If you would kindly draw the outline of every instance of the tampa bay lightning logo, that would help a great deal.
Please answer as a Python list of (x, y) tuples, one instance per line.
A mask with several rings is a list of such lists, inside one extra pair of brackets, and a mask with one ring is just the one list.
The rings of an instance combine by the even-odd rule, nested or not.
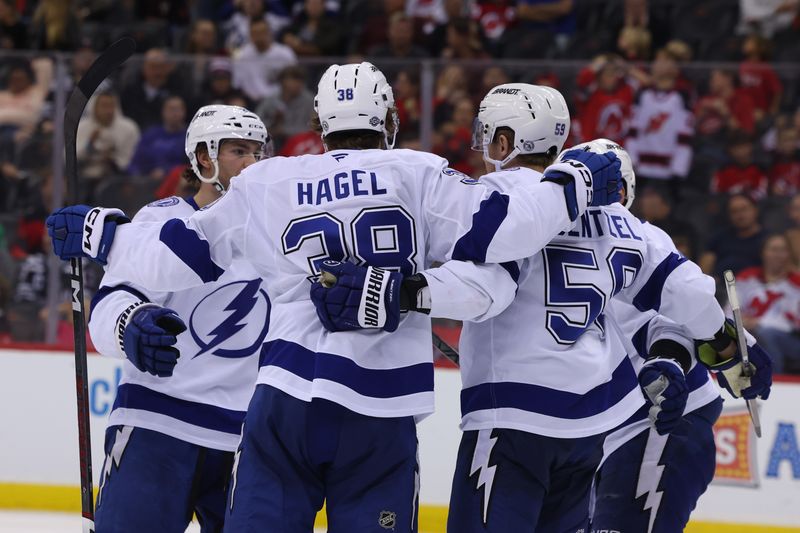
[(178, 204), (180, 200), (177, 196), (174, 196), (155, 201), (146, 205), (149, 207), (169, 207)]
[(267, 333), (271, 306), (266, 292), (260, 288), (261, 278), (248, 281), (239, 281), (230, 283), (218, 288), (201, 300), (195, 307), (191, 314), (189, 324), (190, 333), (200, 349), (194, 358), (209, 352), (217, 357), (236, 358), (246, 357), (258, 351)]

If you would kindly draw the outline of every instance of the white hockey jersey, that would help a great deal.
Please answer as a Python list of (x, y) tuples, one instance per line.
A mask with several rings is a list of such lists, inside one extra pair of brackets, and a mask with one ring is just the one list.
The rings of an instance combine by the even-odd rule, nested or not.
[(509, 307), (489, 321), (465, 323), (461, 336), (462, 429), (510, 428), (560, 438), (577, 438), (608, 431), (628, 419), (644, 402), (635, 372), (619, 330), (606, 324), (605, 309), (612, 295), (631, 303), (638, 311), (655, 310), (686, 326), (696, 338), (710, 338), (722, 326), (723, 314), (714, 297), (714, 281), (676, 252), (670, 238), (659, 229), (636, 219), (620, 204), (589, 209), (570, 230), (555, 238), (540, 252), (522, 262), (518, 275), (518, 294)]
[[(267, 333), (270, 302), (260, 277), (247, 263), (237, 260), (217, 280), (198, 287), (172, 292), (147, 290), (112, 272), (106, 273), (92, 306), (89, 327), (93, 343), (103, 355), (125, 359), (122, 376), (109, 420), (109, 425), (128, 425), (157, 431), (194, 444), (226, 451), (235, 451), (245, 413), (254, 388), (258, 371), (258, 355)], [(175, 310), (187, 325), (187, 331), (179, 335), (176, 347), (181, 353), (172, 376), (163, 378), (139, 371), (120, 350), (117, 338), (117, 318), (130, 306), (142, 302), (151, 302)], [(162, 222), (175, 218), (188, 218), (198, 209), (192, 198), (171, 197), (148, 205), (140, 210), (134, 218), (134, 225), (143, 222)]]
[[(569, 223), (563, 187), (549, 182), (539, 183), (539, 173), (506, 194), (488, 190), (484, 185), (450, 169), (443, 158), (410, 150), (340, 150), (324, 154), (286, 158), (276, 157), (254, 164), (234, 179), (225, 197), (185, 221), (173, 220), (163, 224), (130, 224), (119, 227), (109, 259), (108, 273), (156, 290), (177, 290), (216, 280), (235, 259), (248, 260), (262, 278), (272, 303), (270, 326), (260, 360), (258, 383), (268, 384), (302, 400), (325, 398), (364, 415), (384, 417), (423, 415), (433, 411), (433, 374), (430, 318), (413, 312), (402, 319), (399, 330), (391, 335), (380, 331), (328, 333), (319, 322), (309, 296), (310, 283), (319, 273), (319, 263), (328, 258), (397, 269), (408, 276), (436, 261), (451, 259), (500, 262), (531, 256)], [(585, 209), (587, 184), (581, 178), (576, 185), (580, 212)], [(567, 164), (563, 170), (577, 172)]]

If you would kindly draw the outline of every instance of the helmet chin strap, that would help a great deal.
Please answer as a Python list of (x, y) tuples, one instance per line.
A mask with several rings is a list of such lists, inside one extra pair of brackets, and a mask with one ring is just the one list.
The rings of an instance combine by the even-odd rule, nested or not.
[(483, 152), (483, 160), (495, 166), (495, 172), (499, 171), (514, 159), (520, 152), (519, 148), (514, 148), (502, 161), (491, 158), (488, 153), (488, 145), (484, 145)]
[(226, 191), (225, 187), (221, 183), (218, 178), (219, 174), (219, 167), (217, 159), (212, 159), (214, 169), (214, 173), (212, 177), (206, 178), (201, 175), (198, 176), (200, 180), (204, 183), (211, 183), (220, 194), (220, 195), (224, 195)]

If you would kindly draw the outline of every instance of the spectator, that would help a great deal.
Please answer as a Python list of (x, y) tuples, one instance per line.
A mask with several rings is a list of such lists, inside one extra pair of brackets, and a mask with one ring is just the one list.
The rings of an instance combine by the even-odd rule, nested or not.
[(719, 68), (712, 71), (709, 81), (709, 93), (698, 101), (694, 111), (697, 133), (703, 137), (720, 136), (730, 131), (740, 130), (752, 135), (755, 130), (755, 105), (749, 93), (743, 89), (735, 87), (734, 72)]
[[(226, 48), (234, 54), (241, 48), (251, 42), (250, 29), (253, 20), (263, 20), (269, 27), (273, 35), (279, 34), (290, 22), (289, 13), (279, 0), (236, 0), (238, 11), (234, 13), (224, 27)], [(269, 3), (269, 11), (266, 10), (266, 3)]]
[(12, 63), (7, 72), (5, 89), (0, 91), (0, 160), (13, 160), (17, 145), (28, 139), (39, 121), (52, 78), (53, 67), (51, 61), (46, 58), (38, 58), (29, 63), (25, 58)]
[(404, 13), (400, 12), (395, 12), (390, 17), (388, 29), (388, 42), (375, 46), (368, 52), (368, 56), (379, 58), (406, 59), (413, 59), (424, 58), (428, 56), (427, 51), (419, 47), (414, 44), (414, 29), (413, 20)]
[(420, 138), (420, 116), (421, 112), (420, 81), (418, 72), (414, 70), (402, 70), (396, 75), (393, 85), (393, 91), (399, 120), (403, 127), (397, 132), (397, 145), (403, 147), (408, 146), (404, 143), (414, 142)]
[(740, 34), (747, 34), (755, 31), (769, 39), (776, 33), (791, 26), (795, 20), (798, 4), (797, 0), (739, 0), (740, 16), (740, 22), (737, 29)]
[(800, 192), (800, 154), (798, 150), (798, 143), (799, 139), (798, 130), (792, 127), (785, 127), (778, 130), (777, 135), (777, 144), (772, 163), (768, 171), (770, 193), (777, 196), (791, 196)]
[(772, 356), (774, 372), (781, 373), (786, 371), (800, 372), (800, 276), (793, 265), (788, 240), (783, 234), (776, 234), (765, 239), (761, 252), (762, 266), (746, 269), (738, 274), (737, 281), (744, 325), (756, 338)]
[(344, 49), (342, 27), (338, 20), (326, 14), (324, 0), (304, 0), (304, 10), (283, 33), (281, 41), (292, 49), (297, 56), (337, 56), (342, 54)]
[(652, 38), (650, 32), (645, 27), (635, 26), (624, 26), (620, 31), (617, 41), (617, 48), (619, 52), (627, 61), (636, 62), (646, 61), (650, 58)]
[[(517, 0), (517, 12), (518, 24), (514, 39), (511, 42), (513, 47), (515, 41), (523, 55), (514, 55), (514, 57), (541, 57), (551, 43), (555, 43), (557, 50), (564, 51), (576, 29), (576, 8), (574, 0)], [(504, 54), (509, 57), (507, 48)]]
[(672, 199), (676, 197), (677, 181), (687, 177), (692, 158), (693, 119), (687, 103), (687, 96), (676, 88), (676, 84), (680, 73), (676, 59), (667, 50), (660, 50), (652, 66), (652, 85), (640, 91), (635, 100), (628, 140), (626, 146), (637, 172), (637, 178), (643, 186), (653, 185), (669, 188)]
[(478, 167), (475, 166), (477, 152), (471, 151), (473, 122), (475, 117), (475, 107), (470, 97), (464, 96), (455, 102), (451, 119), (443, 124), (437, 133), (438, 142), (433, 151), (447, 159), (451, 167), (469, 176), (475, 174), (477, 169), (482, 171), (481, 157), (477, 157)]
[(186, 131), (186, 105), (180, 96), (174, 95), (168, 97), (164, 102), (162, 110), (162, 124), (150, 128), (144, 131), (128, 168), (128, 173), (132, 175), (147, 176), (156, 181), (161, 181), (172, 168), (185, 162), (184, 144)]
[(28, 43), (28, 39), (27, 26), (20, 21), (19, 13), (17, 11), (14, 0), (0, 0), (0, 49), (6, 50), (11, 49), (23, 49), (27, 47)]
[[(122, 115), (116, 94), (109, 92), (99, 94), (94, 98), (91, 115), (82, 119), (79, 125), (76, 145), (80, 176), (92, 183), (91, 190), (102, 180), (123, 174), (130, 163), (140, 137), (139, 129), (132, 120)], [(84, 202), (90, 204), (96, 203), (91, 192)]]
[(77, 49), (80, 44), (80, 20), (72, 0), (41, 0), (32, 17), (31, 28), (33, 48), (41, 50), (50, 50), (71, 51)]
[(678, 240), (684, 243), (685, 251), (684, 255), (690, 258), (695, 258), (697, 253), (697, 233), (695, 229), (690, 223), (675, 216), (672, 203), (660, 190), (652, 188), (637, 189), (636, 200), (636, 210), (643, 219), (660, 228), (670, 236), (677, 245)]
[(603, 55), (593, 61), (591, 65), (580, 72), (577, 82), (586, 95), (585, 100), (581, 102), (575, 128), (582, 142), (600, 138), (605, 138), (624, 144), (629, 129), (630, 117), (635, 91), (635, 81), (626, 78), (626, 68), (621, 59), (613, 55)]
[(145, 53), (140, 73), (134, 79), (123, 86), (120, 95), (120, 100), (124, 114), (136, 122), (141, 132), (161, 122), (163, 104), (168, 96), (175, 94), (180, 95), (185, 103), (190, 102), (192, 93), (184, 87), (183, 83), (191, 83), (191, 79), (182, 81), (179, 73), (175, 72), (173, 63), (164, 49), (152, 48)]
[(791, 199), (788, 206), (787, 211), (789, 225), (785, 233), (787, 237), (795, 266), (800, 267), (800, 194), (795, 194)]
[(441, 54), (442, 58), (451, 60), (456, 59), (462, 60), (475, 59), (484, 59), (490, 57), (483, 49), (480, 39), (478, 24), (465, 17), (454, 19), (448, 22), (447, 26), (446, 41), (446, 46)]
[(489, 93), (490, 90), (499, 85), (511, 82), (509, 75), (503, 67), (497, 66), (489, 66), (483, 70), (483, 74), (481, 80), (481, 87), (479, 91), (475, 96), (479, 100)]
[(760, 251), (766, 235), (759, 221), (759, 211), (753, 199), (746, 195), (740, 194), (734, 194), (728, 198), (726, 209), (731, 226), (718, 232), (710, 241), (705, 252), (701, 256), (699, 264), (706, 274), (713, 275), (719, 280), (726, 269), (735, 272), (761, 265)]
[(459, 65), (452, 64), (443, 68), (437, 78), (433, 105), (434, 115), (434, 124), (441, 124), (450, 120), (455, 103), (462, 98), (470, 96), (467, 84), (467, 77), (463, 68)]
[(458, 18), (467, 17), (473, 14), (470, 8), (475, 6), (474, 0), (442, 0), (442, 13), (440, 17), (433, 21), (428, 22), (423, 26), (423, 30), (425, 47), (431, 57), (440, 57), (443, 49), (445, 48), (447, 39), (447, 25), (449, 21)]
[(730, 163), (716, 172), (711, 182), (711, 192), (718, 194), (747, 194), (755, 200), (762, 200), (767, 195), (768, 180), (762, 169), (757, 166), (753, 160), (754, 143), (751, 137), (742, 133), (734, 133), (729, 138), (727, 147), (730, 160)]
[(310, 154), (322, 154), (325, 150), (320, 135), (313, 131), (308, 131), (294, 135), (287, 139), (278, 155), (286, 157), (296, 156)]
[(771, 65), (767, 62), (769, 43), (763, 38), (753, 33), (747, 37), (743, 43), (742, 48), (744, 59), (739, 67), (739, 76), (742, 86), (750, 95), (754, 102), (756, 110), (756, 120), (760, 121), (764, 117), (774, 115), (778, 113), (783, 92), (783, 86)]
[(350, 14), (354, 26), (348, 46), (348, 53), (353, 54), (361, 54), (387, 42), (387, 34), (386, 30), (389, 26), (389, 21), (394, 13), (404, 13), (405, 4), (403, 0), (370, 0), (359, 3), (355, 2), (356, 6), (363, 6), (356, 12)]
[[(202, 92), (205, 96), (204, 100), (211, 104), (223, 104), (229, 99), (237, 96), (246, 97), (240, 90), (233, 87), (232, 61), (229, 58), (219, 57), (211, 60), (208, 66), (208, 73), (203, 84), (203, 88)], [(250, 110), (251, 105), (246, 106)]]
[(301, 66), (287, 66), (279, 75), (280, 90), (278, 94), (264, 98), (257, 106), (256, 113), (263, 121), (267, 127), (278, 149), (288, 137), (310, 130), (310, 120), (313, 112), (314, 96), (308, 89), (306, 85), (306, 72)]
[(199, 86), (204, 82), (207, 69), (212, 56), (228, 54), (219, 48), (218, 42), (217, 27), (213, 21), (206, 19), (199, 19), (191, 24), (188, 38), (183, 51), (192, 57), (181, 62), (178, 68), (183, 79), (191, 79), (194, 86)]
[(632, 27), (647, 27), (649, 19), (648, 8), (648, 0), (624, 0), (624, 10), (625, 26)]
[(472, 19), (477, 22), (488, 49), (493, 55), (497, 55), (506, 41), (505, 31), (516, 23), (515, 0), (480, 0), (472, 7)]
[(296, 64), (297, 60), (293, 50), (287, 46), (273, 41), (272, 31), (267, 23), (261, 19), (255, 19), (251, 22), (250, 31), (251, 42), (243, 46), (234, 57), (233, 74), (234, 86), (240, 89), (251, 99), (255, 101), (277, 94), (280, 89), (278, 82), (278, 75), (285, 67)]

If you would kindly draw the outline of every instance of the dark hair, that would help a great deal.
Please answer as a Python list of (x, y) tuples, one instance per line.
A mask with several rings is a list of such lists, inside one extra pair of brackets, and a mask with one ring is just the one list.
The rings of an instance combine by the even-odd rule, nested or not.
[(288, 78), (293, 79), (304, 82), (306, 81), (307, 75), (305, 70), (302, 66), (298, 65), (290, 65), (281, 70), (278, 76), (278, 80), (281, 81)]
[[(546, 167), (553, 164), (558, 154), (556, 147), (552, 145), (547, 152), (535, 154), (520, 154), (513, 159), (520, 164), (526, 166)], [(514, 131), (510, 128), (502, 126), (496, 129), (492, 142), (498, 142), (500, 134), (505, 136), (512, 147), (514, 145), (515, 137)]]
[[(346, 149), (378, 149), (383, 147), (384, 140), (384, 136), (382, 132), (370, 130), (347, 130), (330, 133), (324, 136), (324, 142), (329, 150)], [(386, 128), (390, 137), (391, 137), (397, 127), (394, 120), (396, 108), (392, 107), (388, 111), (386, 115)], [(323, 130), (318, 114), (314, 114), (311, 120), (311, 129), (316, 132), (322, 134)]]
[[(191, 185), (195, 185), (200, 186), (202, 183), (190, 164), (190, 165), (185, 168), (181, 174), (181, 176), (185, 181)], [(208, 151), (206, 143), (198, 143), (198, 144), (195, 150), (195, 156), (199, 159), (199, 154), (202, 153), (208, 154)], [(198, 169), (202, 168), (201, 167), (198, 161)]]

